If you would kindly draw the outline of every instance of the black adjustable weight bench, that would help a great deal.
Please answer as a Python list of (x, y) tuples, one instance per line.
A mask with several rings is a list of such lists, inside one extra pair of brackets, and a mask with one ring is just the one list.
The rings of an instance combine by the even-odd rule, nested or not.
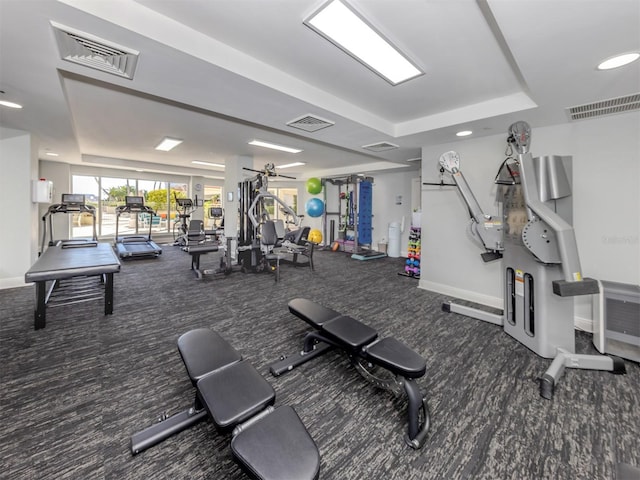
[[(303, 351), (294, 356), (281, 358), (278, 362), (271, 365), (270, 370), (274, 376), (279, 376), (335, 348), (342, 350), (346, 353), (356, 369), (365, 379), (397, 396), (405, 394), (408, 401), (408, 429), (405, 439), (406, 444), (415, 449), (421, 448), (426, 440), (430, 424), (430, 417), (426, 398), (420, 392), (419, 388), (414, 380), (423, 376), (426, 372), (426, 360), (403, 343), (392, 337), (379, 339), (378, 334), (374, 329), (357, 320), (307, 299), (298, 298), (290, 301), (288, 305), (290, 312), (315, 328), (305, 336)], [(386, 375), (381, 375), (380, 370), (385, 371)]]
[(214, 331), (202, 328), (189, 331), (178, 338), (178, 349), (192, 383), (196, 388), (195, 404), (187, 410), (169, 417), (131, 437), (131, 450), (134, 455), (189, 427), (207, 417), (211, 418), (217, 429), (222, 432), (232, 431), (231, 449), (235, 460), (250, 477), (263, 480), (298, 479), (318, 479), (320, 459), (317, 447), (294, 409), (289, 406), (272, 407), (275, 401), (275, 392), (272, 387), (249, 362), (244, 359), (230, 344)]

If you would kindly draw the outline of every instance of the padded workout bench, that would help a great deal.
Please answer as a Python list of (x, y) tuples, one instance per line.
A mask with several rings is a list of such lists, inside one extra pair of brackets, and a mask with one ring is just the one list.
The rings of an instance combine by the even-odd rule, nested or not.
[(231, 449), (235, 460), (250, 477), (260, 479), (318, 479), (320, 460), (317, 447), (294, 409), (289, 406), (274, 407), (275, 393), (272, 387), (249, 362), (243, 360), (241, 355), (225, 340), (212, 330), (202, 328), (189, 331), (178, 338), (178, 349), (192, 383), (196, 388), (196, 396), (193, 407), (165, 419), (131, 437), (131, 451), (135, 455), (209, 416), (219, 431), (224, 432), (232, 431)]
[[(391, 337), (378, 339), (378, 333), (372, 328), (350, 317), (306, 299), (298, 298), (290, 301), (288, 305), (290, 312), (312, 326), (315, 330), (305, 335), (303, 351), (289, 358), (285, 357), (271, 366), (270, 371), (274, 376), (278, 376), (323, 354), (335, 347), (345, 351), (358, 372), (375, 385), (399, 396), (404, 392), (408, 400), (408, 431), (405, 437), (405, 443), (415, 449), (421, 448), (425, 442), (430, 423), (430, 419), (426, 397), (422, 396), (414, 379), (424, 376), (426, 369), (426, 360), (400, 341)], [(379, 377), (375, 370), (376, 366), (393, 374), (392, 378)]]
[[(120, 271), (121, 265), (110, 244), (79, 240), (61, 241), (45, 250), (25, 275), (25, 283), (34, 282), (36, 286), (36, 307), (34, 313), (34, 329), (46, 328), (46, 307), (50, 300), (54, 300), (53, 305), (64, 305), (97, 299), (104, 295), (104, 311), (105, 315), (113, 314), (114, 290), (114, 279), (113, 274)], [(51, 280), (51, 286), (47, 290), (47, 284)], [(96, 278), (99, 282), (93, 282)]]
[(207, 274), (212, 273), (210, 270), (201, 270), (200, 265), (200, 256), (212, 252), (219, 252), (219, 246), (212, 244), (202, 244), (200, 245), (194, 245), (183, 247), (183, 250), (188, 253), (191, 257), (191, 268), (194, 272), (199, 280), (203, 278), (203, 276)]

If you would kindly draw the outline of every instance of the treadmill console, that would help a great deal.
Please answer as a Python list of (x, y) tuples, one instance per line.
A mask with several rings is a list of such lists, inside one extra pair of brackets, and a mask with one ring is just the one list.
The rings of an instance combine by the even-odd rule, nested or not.
[(189, 208), (193, 207), (193, 202), (194, 201), (189, 198), (176, 198), (176, 202), (180, 208)]
[(209, 217), (212, 218), (221, 218), (223, 215), (223, 209), (220, 207), (210, 207), (209, 212)]
[(131, 209), (139, 209), (143, 207), (144, 207), (144, 197), (140, 196), (127, 196), (125, 197), (125, 201), (126, 207), (127, 207)]
[(61, 194), (61, 203), (68, 207), (79, 207), (85, 205), (85, 198), (84, 194)]

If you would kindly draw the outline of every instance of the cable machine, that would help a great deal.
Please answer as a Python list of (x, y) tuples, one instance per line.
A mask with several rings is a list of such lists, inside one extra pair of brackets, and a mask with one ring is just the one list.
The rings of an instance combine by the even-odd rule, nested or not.
[[(354, 254), (370, 251), (372, 242), (372, 196), (373, 178), (357, 175), (353, 175), (343, 178), (322, 178), (324, 203), (328, 206), (327, 184), (338, 186), (338, 212), (329, 212), (326, 207), (322, 217), (323, 236), (332, 249)], [(336, 239), (336, 219), (338, 226)]]
[[(618, 373), (625, 373), (624, 360), (613, 356), (575, 354), (574, 296), (596, 294), (599, 290), (597, 280), (582, 277), (574, 229), (571, 225), (572, 217), (572, 200), (570, 179), (571, 157), (552, 155), (533, 158), (530, 149), (531, 128), (524, 122), (517, 122), (509, 127), (507, 158), (502, 164), (494, 182), (498, 184), (497, 201), (502, 207), (502, 220), (484, 213), (475, 198), (460, 169), (460, 157), (454, 150), (441, 155), (439, 163), (451, 176), (467, 204), (471, 218), (470, 231), (486, 250), (482, 257), (485, 262), (502, 258), (504, 277), (504, 305), (502, 314), (498, 315), (454, 303), (444, 303), (443, 310), (465, 315), (502, 326), (505, 332), (540, 356), (554, 360), (540, 379), (540, 396), (551, 400), (556, 385), (566, 368), (602, 370)], [(515, 147), (517, 158), (511, 156)]]
[(276, 196), (268, 192), (268, 178), (275, 176), (293, 179), (293, 177), (284, 176), (276, 173), (274, 164), (266, 164), (264, 170), (244, 169), (258, 174), (238, 184), (239, 196), (239, 219), (238, 260), (244, 271), (260, 272), (264, 269), (265, 263), (260, 240), (260, 227), (264, 222), (272, 220), (265, 201), (269, 200), (273, 202), (274, 208), (278, 205), (291, 220), (296, 227), (300, 227), (301, 219), (292, 209)]

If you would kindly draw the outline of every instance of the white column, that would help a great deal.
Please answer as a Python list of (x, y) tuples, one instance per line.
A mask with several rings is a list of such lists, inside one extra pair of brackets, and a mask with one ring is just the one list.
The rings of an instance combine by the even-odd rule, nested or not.
[(7, 206), (5, 210), (3, 233), (0, 237), (0, 288), (10, 288), (24, 285), (24, 275), (37, 258), (38, 242), (38, 204), (31, 202), (32, 188), (32, 180), (37, 180), (37, 150), (29, 133), (22, 131), (0, 128), (0, 184), (0, 204)]

